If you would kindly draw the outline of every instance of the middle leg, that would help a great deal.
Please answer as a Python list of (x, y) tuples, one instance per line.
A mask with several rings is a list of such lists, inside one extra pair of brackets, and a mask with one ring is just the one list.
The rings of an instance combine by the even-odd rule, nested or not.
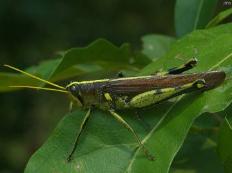
[(118, 114), (113, 110), (109, 110), (110, 114), (119, 122), (125, 127), (133, 134), (139, 145), (139, 148), (141, 148), (146, 156), (149, 160), (154, 160), (154, 156), (151, 154), (149, 152), (145, 147), (141, 140), (132, 127)]
[(104, 96), (107, 101), (109, 105), (110, 109), (108, 110), (111, 115), (119, 122), (131, 132), (135, 138), (139, 145), (139, 146), (143, 151), (146, 156), (149, 160), (154, 160), (154, 156), (151, 154), (149, 152), (145, 147), (143, 144), (141, 140), (134, 130), (120, 115), (115, 112), (114, 107), (115, 104), (113, 99), (110, 94), (111, 93), (104, 93)]

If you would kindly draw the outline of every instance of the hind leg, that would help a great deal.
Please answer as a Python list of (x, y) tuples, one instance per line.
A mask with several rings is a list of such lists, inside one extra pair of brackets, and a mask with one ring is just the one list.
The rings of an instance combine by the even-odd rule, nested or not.
[(197, 59), (195, 58), (190, 59), (187, 63), (186, 61), (186, 63), (181, 65), (178, 67), (174, 67), (167, 70), (168, 71), (160, 72), (156, 73), (156, 75), (161, 75), (176, 74), (180, 74), (193, 68), (197, 65)]

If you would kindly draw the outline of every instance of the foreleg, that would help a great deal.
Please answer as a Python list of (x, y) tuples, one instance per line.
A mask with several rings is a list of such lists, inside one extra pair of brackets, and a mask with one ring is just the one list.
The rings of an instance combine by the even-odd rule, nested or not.
[(75, 151), (78, 144), (79, 139), (81, 135), (81, 134), (83, 131), (90, 116), (91, 110), (92, 109), (89, 109), (81, 123), (80, 127), (76, 136), (76, 138), (71, 151), (68, 156), (67, 160), (68, 162), (71, 161), (73, 155)]

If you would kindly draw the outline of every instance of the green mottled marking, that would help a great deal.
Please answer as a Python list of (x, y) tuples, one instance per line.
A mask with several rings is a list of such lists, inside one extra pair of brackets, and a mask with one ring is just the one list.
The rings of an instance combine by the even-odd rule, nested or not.
[(155, 90), (155, 94), (161, 94), (162, 93), (162, 89), (158, 88), (160, 89), (157, 89)]
[(186, 84), (180, 87), (166, 88), (149, 91), (139, 94), (132, 98), (130, 102), (129, 103), (129, 107), (136, 108), (140, 108), (152, 105), (163, 100), (165, 100), (172, 97), (172, 96), (176, 96), (179, 93), (181, 93), (186, 90), (192, 88), (196, 88), (195, 84), (197, 83), (197, 89), (200, 84), (202, 88), (203, 86), (203, 84), (198, 81), (192, 83)]

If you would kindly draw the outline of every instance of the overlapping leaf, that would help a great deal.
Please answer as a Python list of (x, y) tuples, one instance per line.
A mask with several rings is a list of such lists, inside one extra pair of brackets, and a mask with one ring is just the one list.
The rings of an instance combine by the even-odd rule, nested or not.
[(182, 0), (178, 0), (176, 1), (175, 12), (175, 21), (176, 35), (180, 37), (193, 31), (200, 28), (204, 28), (206, 24), (210, 21), (212, 17), (217, 4), (217, 0), (187, 0), (189, 1)]
[(226, 10), (221, 12), (215, 17), (207, 24), (206, 28), (214, 27), (215, 26), (221, 22), (232, 14), (232, 8), (230, 8)]

